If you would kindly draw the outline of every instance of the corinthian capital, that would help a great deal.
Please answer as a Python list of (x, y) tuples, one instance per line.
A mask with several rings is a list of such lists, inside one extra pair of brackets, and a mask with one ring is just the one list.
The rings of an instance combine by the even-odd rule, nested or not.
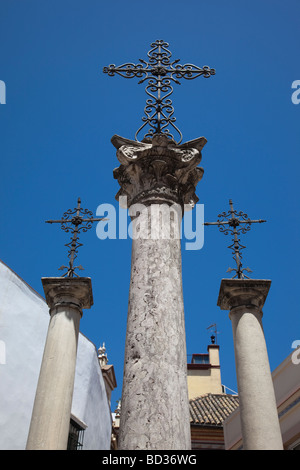
[(128, 206), (138, 202), (143, 204), (162, 203), (176, 203), (182, 205), (189, 204), (193, 207), (199, 199), (195, 193), (196, 186), (203, 176), (204, 170), (198, 166), (202, 158), (201, 151), (207, 141), (202, 137), (179, 145), (164, 135), (155, 135), (150, 139), (146, 139), (142, 142), (134, 141), (115, 135), (111, 140), (117, 151), (117, 157), (121, 165), (114, 170), (114, 177), (120, 183), (120, 189), (116, 196), (117, 201), (120, 196), (126, 196)]

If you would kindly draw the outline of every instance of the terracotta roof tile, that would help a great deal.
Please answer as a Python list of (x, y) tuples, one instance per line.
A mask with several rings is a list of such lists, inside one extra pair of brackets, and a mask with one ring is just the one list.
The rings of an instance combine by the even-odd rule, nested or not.
[(190, 417), (190, 423), (200, 425), (209, 425), (222, 426), (223, 422), (239, 405), (239, 399), (237, 395), (215, 394), (208, 393), (208, 394), (203, 395), (189, 401)]

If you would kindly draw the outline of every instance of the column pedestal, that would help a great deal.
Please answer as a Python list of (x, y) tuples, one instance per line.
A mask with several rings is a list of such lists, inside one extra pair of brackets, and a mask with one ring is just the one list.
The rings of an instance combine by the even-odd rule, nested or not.
[(238, 389), (240, 405), (241, 426), (244, 450), (282, 450), (283, 446), (271, 373), (262, 323), (262, 309), (272, 281), (264, 280), (222, 279), (218, 301), (218, 305), (223, 310), (230, 310), (229, 316), (232, 323)]
[(43, 285), (47, 303), (50, 309), (50, 320), (41, 367), (26, 448), (30, 450), (66, 450), (67, 448), (75, 373), (80, 319), (82, 315), (82, 309), (90, 308), (93, 303), (91, 284), (90, 278), (42, 278)]

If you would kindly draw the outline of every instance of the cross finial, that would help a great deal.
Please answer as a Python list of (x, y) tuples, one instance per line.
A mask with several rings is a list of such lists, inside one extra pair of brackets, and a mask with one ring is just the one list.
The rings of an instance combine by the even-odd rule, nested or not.
[(250, 230), (252, 223), (262, 223), (267, 221), (261, 219), (257, 220), (251, 220), (248, 215), (240, 211), (238, 212), (234, 210), (232, 200), (229, 200), (230, 210), (227, 212), (222, 212), (220, 215), (219, 213), (217, 222), (207, 222), (203, 225), (218, 225), (220, 231), (226, 235), (230, 234), (234, 237), (232, 238), (233, 243), (227, 247), (232, 250), (233, 258), (236, 262), (236, 268), (229, 268), (226, 272), (235, 272), (233, 278), (238, 277), (239, 279), (250, 278), (244, 274), (244, 271), (249, 272), (253, 272), (248, 268), (242, 268), (242, 261), (241, 263), (242, 256), (241, 252), (245, 247), (240, 242), (238, 236), (241, 232), (243, 234)]
[(78, 197), (77, 206), (74, 210), (70, 209), (65, 212), (60, 220), (47, 220), (46, 223), (61, 223), (61, 229), (67, 232), (71, 232), (71, 241), (64, 245), (69, 248), (68, 254), (69, 260), (69, 266), (62, 266), (58, 269), (61, 270), (68, 269), (61, 277), (71, 277), (75, 276), (79, 277), (75, 270), (76, 269), (83, 270), (82, 265), (74, 266), (74, 261), (77, 257), (78, 248), (83, 245), (79, 241), (79, 235), (81, 231), (85, 232), (92, 227), (92, 223), (98, 221), (107, 220), (103, 218), (94, 218), (92, 212), (87, 209), (81, 209), (81, 201)]
[(179, 79), (184, 78), (190, 80), (202, 75), (207, 78), (215, 74), (215, 70), (207, 66), (201, 68), (192, 64), (188, 64), (182, 65), (178, 63), (180, 59), (170, 61), (172, 54), (168, 49), (169, 44), (162, 40), (157, 40), (151, 44), (151, 49), (148, 53), (149, 62), (139, 59), (140, 64), (126, 63), (119, 66), (112, 64), (103, 68), (103, 72), (111, 76), (117, 74), (123, 77), (128, 78), (138, 77), (142, 79), (137, 83), (142, 83), (147, 80), (146, 92), (149, 97), (146, 101), (145, 114), (142, 118), (143, 123), (137, 131), (135, 135), (136, 140), (139, 133), (147, 124), (151, 129), (145, 134), (144, 138), (151, 137), (155, 134), (166, 134), (174, 140), (173, 136), (167, 127), (171, 125), (173, 129), (179, 134), (180, 139), (178, 143), (182, 142), (182, 135), (175, 123), (176, 119), (173, 115), (174, 111), (170, 97), (173, 91), (172, 83), (180, 84)]

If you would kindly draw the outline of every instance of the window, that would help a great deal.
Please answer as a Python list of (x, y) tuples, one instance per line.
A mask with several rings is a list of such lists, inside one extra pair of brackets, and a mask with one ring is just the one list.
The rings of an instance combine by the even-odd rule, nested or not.
[(289, 450), (300, 450), (300, 442), (298, 441), (289, 446)]
[(207, 354), (193, 354), (192, 359), (192, 364), (209, 364), (209, 355)]
[(71, 418), (70, 424), (68, 442), (67, 450), (81, 450), (83, 445), (83, 443), (84, 429), (77, 423), (72, 419)]

